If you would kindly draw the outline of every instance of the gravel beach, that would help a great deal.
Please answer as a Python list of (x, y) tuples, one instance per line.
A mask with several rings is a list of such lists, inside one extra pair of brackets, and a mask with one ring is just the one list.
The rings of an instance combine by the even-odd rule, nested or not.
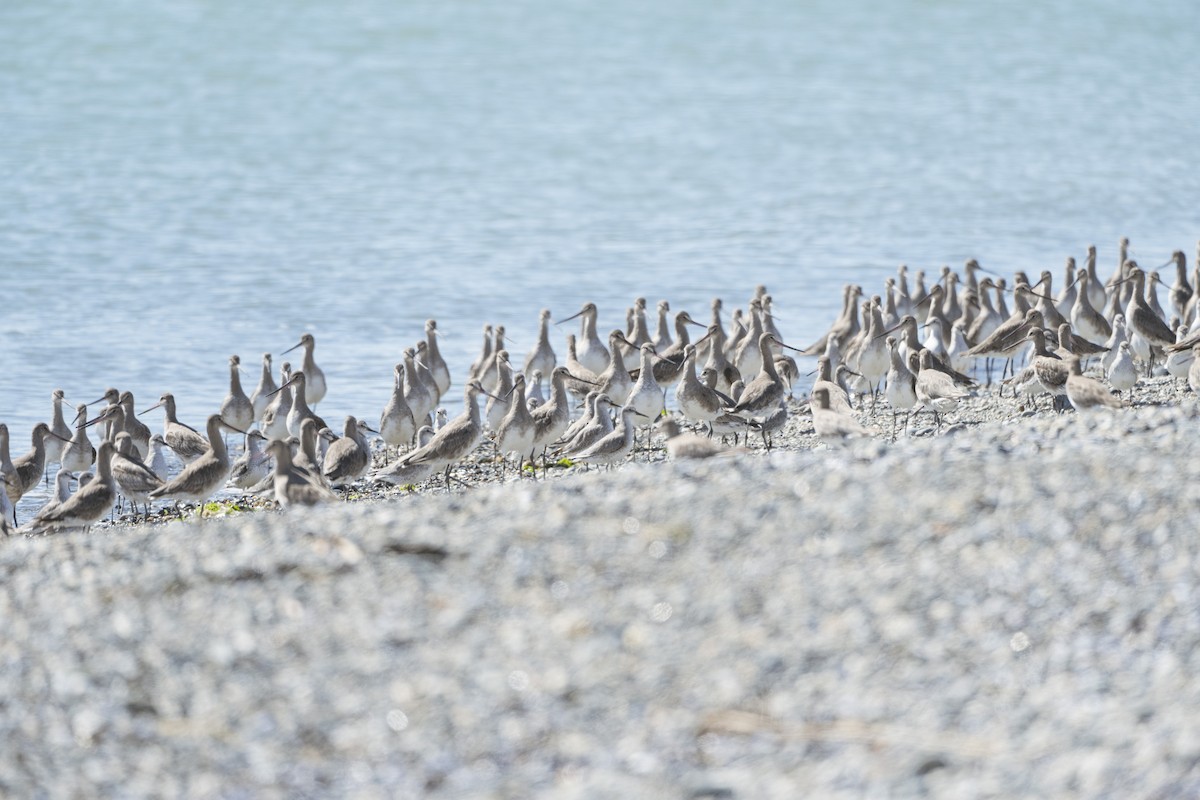
[(1022, 413), (1011, 399), (980, 398), (946, 421), (942, 433), (814, 448), (810, 424), (798, 414), (770, 453), (701, 462), (635, 463), (610, 472), (571, 470), (466, 491), (386, 492), (376, 501), (184, 523), (96, 529), (92, 534), (0, 541), (0, 794), (7, 797), (720, 798), (855, 797), (1192, 797), (1200, 795), (1200, 484), (1200, 425), (1194, 397), (1163, 378), (1138, 389), (1144, 405), (1108, 413)]

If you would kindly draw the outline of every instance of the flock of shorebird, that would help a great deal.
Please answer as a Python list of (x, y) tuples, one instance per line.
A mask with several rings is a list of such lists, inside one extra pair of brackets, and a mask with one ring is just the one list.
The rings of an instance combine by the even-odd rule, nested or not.
[[(164, 429), (156, 435), (138, 418), (132, 393), (109, 389), (96, 402), (75, 406), (74, 424), (67, 424), (62, 390), (52, 393), (52, 421), (34, 426), (30, 452), (12, 460), (7, 426), (0, 424), (0, 532), (38, 533), (86, 529), (110, 513), (120, 497), (149, 516), (151, 501), (203, 503), (225, 487), (273, 497), (282, 508), (337, 500), (334, 489), (365, 480), (415, 485), (440, 473), (449, 487), (452, 469), (488, 441), (502, 472), (512, 456), (518, 471), (536, 476), (535, 460), (607, 465), (623, 462), (633, 450), (639, 430), (660, 432), (672, 458), (698, 458), (729, 454), (724, 438), (759, 436), (767, 447), (786, 421), (799, 367), (789, 351), (817, 358), (816, 378), (807, 405), (815, 435), (827, 442), (877, 435), (853, 413), (875, 414), (881, 394), (892, 414), (890, 436), (896, 438), (899, 415), (927, 409), (940, 430), (941, 418), (993, 377), (993, 362), (1003, 362), (999, 387), (1030, 395), (1050, 394), (1057, 410), (1119, 407), (1142, 375), (1153, 375), (1156, 365), (1200, 391), (1199, 265), (1189, 281), (1183, 252), (1172, 253), (1176, 277), (1169, 294), (1171, 321), (1158, 298), (1159, 273), (1145, 271), (1128, 257), (1128, 240), (1121, 239), (1116, 269), (1105, 281), (1096, 272), (1096, 247), (1089, 247), (1083, 266), (1068, 258), (1063, 289), (1055, 296), (1048, 270), (1034, 283), (1018, 271), (1010, 284), (969, 260), (961, 275), (946, 267), (927, 290), (924, 276), (902, 266), (880, 294), (860, 303), (862, 288), (846, 285), (841, 315), (818, 341), (802, 349), (786, 344), (776, 326), (771, 297), (761, 285), (746, 309), (735, 309), (727, 328), (720, 299), (713, 301), (707, 326), (659, 301), (653, 333), (645, 299), (628, 308), (624, 327), (600, 338), (597, 307), (591, 302), (558, 323), (580, 319), (579, 336), (568, 335), (561, 363), (551, 343), (552, 315), (543, 309), (537, 340), (518, 372), (510, 360), (504, 326), (485, 326), (482, 352), (466, 374), (464, 411), (452, 420), (438, 404), (452, 386), (451, 371), (439, 351), (436, 321), (426, 322), (424, 339), (406, 350), (394, 370), (393, 390), (376, 429), (349, 415), (338, 437), (313, 410), (327, 394), (325, 374), (314, 361), (314, 338), (306, 333), (289, 351), (304, 349), (298, 370), (284, 362), (276, 384), (270, 354), (263, 355), (260, 382), (248, 396), (242, 388), (238, 355), (229, 360), (229, 392), (201, 432), (179, 421), (174, 397), (169, 392), (140, 414), (162, 408)], [(57, 464), (54, 496), (19, 529), (14, 504)], [(231, 431), (245, 437), (241, 456), (233, 460), (224, 437)], [(1083, 373), (1088, 362), (1097, 358), (1104, 383)], [(183, 464), (177, 475), (168, 471), (167, 451)], [(88, 439), (91, 427), (100, 426), (98, 448)], [(665, 413), (672, 388), (676, 416)], [(708, 435), (682, 431), (682, 421)], [(368, 433), (384, 443), (374, 453)], [(90, 416), (88, 406), (103, 403), (104, 409)], [(691, 327), (705, 329), (693, 341)]]

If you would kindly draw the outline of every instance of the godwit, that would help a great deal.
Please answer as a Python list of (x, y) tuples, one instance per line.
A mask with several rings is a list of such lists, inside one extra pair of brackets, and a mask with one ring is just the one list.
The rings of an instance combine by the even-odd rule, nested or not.
[(577, 358), (584, 368), (594, 374), (599, 374), (607, 366), (609, 355), (598, 335), (596, 326), (598, 314), (597, 308), (594, 303), (589, 302), (584, 304), (580, 311), (568, 318), (558, 321), (557, 325), (581, 316), (581, 333), (577, 341)]
[(76, 407), (75, 428), (69, 442), (64, 448), (61, 458), (60, 466), (70, 472), (82, 472), (88, 469), (94, 462), (96, 458), (96, 451), (88, 437), (85, 425), (87, 414), (87, 406), (81, 404)]
[(525, 387), (525, 377), (518, 373), (512, 386), (507, 412), (495, 428), (497, 449), (502, 459), (506, 458), (508, 453), (518, 453), (518, 471), (522, 467), (525, 459), (533, 460), (535, 426), (533, 417), (526, 404)]
[[(376, 471), (371, 476), (372, 480), (389, 482), (394, 485), (405, 486), (414, 485), (423, 481), (429, 477), (433, 471), (432, 465), (426, 463), (416, 464), (404, 464), (403, 459), (399, 459), (387, 468)], [(426, 446), (432, 439), (435, 433), (431, 427), (426, 426), (419, 429), (416, 436), (418, 448)]]
[(240, 377), (240, 356), (232, 355), (229, 359), (230, 376), (228, 393), (221, 404), (219, 412), (222, 418), (235, 428), (248, 429), (255, 421), (254, 405), (242, 389)]
[[(199, 504), (199, 514), (203, 511), (203, 504), (215, 492), (225, 485), (230, 473), (231, 465), (222, 434), (222, 427), (244, 434), (245, 430), (238, 430), (224, 422), (219, 414), (213, 414), (208, 418), (206, 427), (207, 445), (203, 453), (191, 460), (177, 476), (148, 494), (151, 499), (174, 499), (177, 508), (180, 501), (191, 501)], [(168, 445), (171, 439), (167, 437)]]
[(170, 393), (164, 393), (160, 398), (158, 403), (142, 411), (143, 415), (155, 409), (162, 407), (165, 413), (163, 436), (168, 446), (185, 464), (189, 464), (207, 452), (209, 448), (207, 440), (194, 429), (178, 421), (174, 396)]
[(1070, 321), (1074, 332), (1093, 343), (1099, 343), (1105, 341), (1112, 333), (1112, 327), (1108, 319), (1098, 312), (1092, 304), (1092, 293), (1090, 289), (1091, 274), (1087, 269), (1079, 271), (1077, 281), (1080, 285), (1079, 289), (1076, 294), (1075, 301), (1070, 311)]
[(451, 374), (448, 366), (444, 358), (441, 354), (438, 339), (439, 335), (436, 320), (430, 319), (425, 322), (426, 347), (424, 359), (432, 375), (439, 397), (444, 396), (451, 386)]
[(111, 468), (111, 462), (116, 446), (106, 441), (101, 444), (96, 461), (97, 468), (95, 477), (82, 486), (63, 503), (34, 517), (21, 531), (31, 533), (76, 530), (86, 530), (110, 511), (116, 499), (117, 491)]
[(251, 394), (250, 398), (254, 411), (254, 421), (261, 421), (264, 413), (271, 401), (271, 397), (278, 388), (272, 375), (272, 357), (270, 353), (264, 353), (262, 357), (260, 380)]
[(829, 403), (829, 390), (826, 386), (814, 390), (812, 397), (817, 403), (810, 405), (814, 429), (820, 439), (830, 445), (851, 438), (873, 437), (873, 432), (863, 426), (851, 416), (831, 410)]
[(957, 384), (950, 376), (935, 369), (932, 362), (932, 354), (923, 349), (919, 355), (919, 370), (916, 381), (915, 388), (918, 401), (933, 413), (938, 430), (941, 426), (941, 415), (957, 408), (960, 400), (968, 396), (968, 392)]
[(339, 499), (331, 490), (313, 479), (311, 475), (293, 466), (291, 452), (286, 442), (275, 440), (268, 445), (268, 455), (274, 458), (275, 463), (272, 480), (275, 501), (285, 510), (297, 505), (311, 506), (326, 502), (335, 502)]
[(625, 365), (624, 359), (621, 353), (622, 345), (631, 346), (630, 342), (620, 330), (613, 330), (609, 336), (609, 347), (610, 357), (608, 365), (596, 378), (596, 383), (599, 391), (609, 396), (616, 404), (621, 405), (626, 401), (632, 389), (633, 381)]
[(709, 428), (710, 435), (712, 435), (711, 423), (724, 412), (725, 408), (736, 405), (736, 401), (714, 389), (709, 388), (700, 382), (697, 376), (695, 366), (697, 355), (695, 346), (689, 344), (685, 351), (683, 377), (676, 386), (675, 395), (678, 406), (683, 415), (692, 421), (705, 423)]
[(494, 389), (485, 404), (484, 419), (489, 430), (495, 431), (508, 412), (511, 398), (510, 394), (514, 385), (514, 373), (509, 360), (509, 354), (507, 350), (499, 350), (495, 356), (495, 373), (497, 377)]
[(550, 342), (549, 329), (551, 314), (550, 309), (542, 309), (539, 315), (539, 331), (536, 342), (526, 357), (524, 368), (524, 374), (530, 377), (535, 370), (540, 371), (543, 375), (551, 373), (556, 365), (556, 357)]
[(151, 492), (163, 486), (164, 482), (138, 458), (131, 436), (123, 431), (116, 435), (116, 450), (111, 461), (112, 474), (120, 492), (130, 503), (136, 516), (138, 502), (143, 503), (145, 511), (143, 519), (148, 519), (150, 510), (149, 500)]
[(654, 347), (648, 343), (641, 347), (641, 365), (637, 379), (629, 394), (627, 405), (637, 411), (640, 416), (652, 421), (657, 419), (665, 409), (663, 389), (657, 383), (654, 372)]
[(1097, 407), (1118, 408), (1123, 405), (1118, 398), (1113, 396), (1101, 383), (1083, 376), (1079, 357), (1072, 355), (1067, 359), (1068, 375), (1065, 385), (1065, 392), (1072, 405), (1079, 411), (1083, 411)]
[(285, 388), (291, 376), (291, 366), (289, 362), (284, 362), (281, 366), (281, 387), (276, 389), (268, 396), (269, 402), (260, 421), (260, 428), (268, 440), (281, 440), (288, 438), (287, 418), (293, 404), (293, 395), (290, 387)]
[(728, 456), (749, 452), (743, 448), (732, 450), (708, 438), (689, 433), (682, 432), (678, 422), (672, 417), (667, 416), (656, 424), (656, 429), (663, 434), (666, 440), (665, 444), (668, 455), (671, 461), (704, 459), (721, 456)]
[(464, 395), (464, 411), (437, 432), (428, 444), (401, 458), (398, 464), (428, 464), (432, 471), (445, 470), (445, 486), (449, 489), (451, 467), (474, 450), (482, 436), (482, 424), (477, 397), (485, 392), (478, 381), (472, 381), (467, 385)]
[(348, 415), (344, 422), (343, 436), (330, 444), (324, 459), (323, 473), (330, 485), (335, 488), (348, 485), (364, 477), (371, 466), (371, 458), (370, 447), (366, 437), (367, 430), (365, 423), (358, 420), (353, 416)]
[(435, 389), (426, 384), (418, 371), (415, 360), (416, 350), (410, 347), (403, 351), (404, 364), (405, 368), (403, 375), (405, 381), (404, 398), (411, 411), (415, 420), (419, 422), (432, 413), (436, 407), (438, 400)]
[(244, 453), (232, 464), (229, 485), (233, 488), (247, 490), (262, 482), (267, 476), (269, 472), (268, 462), (271, 458), (263, 452), (263, 445), (268, 441), (260, 431), (252, 430), (246, 435)]
[[(328, 427), (324, 420), (317, 415), (310, 407), (307, 401), (307, 375), (303, 370), (294, 372), (284, 386), (293, 387), (293, 398), (291, 408), (287, 417), (287, 427), (290, 434), (299, 436), (301, 422), (305, 419), (313, 419), (317, 424), (318, 428)], [(232, 429), (237, 429), (232, 426), (226, 425)]]
[(633, 406), (626, 406), (621, 409), (620, 415), (621, 427), (606, 436), (587, 449), (573, 456), (571, 460), (580, 463), (611, 466), (626, 459), (632, 451), (636, 424), (634, 418), (641, 415)]
[(55, 389), (52, 394), (52, 421), (49, 428), (56, 435), (46, 441), (46, 464), (61, 462), (62, 454), (73, 433), (70, 427), (66, 424), (63, 411), (64, 399), (63, 389)]
[(891, 364), (887, 375), (885, 397), (893, 412), (892, 440), (896, 439), (896, 425), (899, 412), (906, 412), (905, 430), (907, 435), (909, 418), (917, 401), (915, 388), (916, 378), (900, 357), (895, 338), (889, 336), (886, 340), (889, 350)]
[[(37, 423), (32, 432), (30, 451), (11, 462), (12, 472), (5, 475), (8, 482), (5, 490), (8, 497), (14, 505), (43, 478), (46, 461), (46, 439), (57, 438), (46, 423)], [(5, 429), (2, 447), (6, 454), (8, 450), (7, 431)], [(13, 525), (17, 524), (14, 508)], [(8, 459), (8, 455), (4, 455), (0, 458)]]
[(326, 396), (326, 381), (324, 373), (315, 363), (313, 356), (315, 341), (312, 333), (304, 333), (297, 344), (282, 352), (285, 354), (303, 346), (304, 355), (300, 370), (306, 374), (306, 380), (304, 388), (304, 400), (310, 405), (317, 405)]
[(397, 448), (409, 446), (413, 443), (417, 427), (415, 417), (404, 396), (404, 365), (400, 362), (394, 366), (394, 382), (391, 396), (381, 415), (379, 427), (381, 437), (386, 444)]

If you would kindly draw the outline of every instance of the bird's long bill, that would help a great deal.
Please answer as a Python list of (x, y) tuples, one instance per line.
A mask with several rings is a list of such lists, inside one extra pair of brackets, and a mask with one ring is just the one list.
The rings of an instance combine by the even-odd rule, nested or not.
[(886, 330), (879, 334), (875, 337), (876, 339), (884, 337), (891, 333), (896, 331), (904, 327), (904, 322), (902, 322)]
[(105, 396), (102, 396), (102, 397), (88, 403), (85, 405), (92, 405), (97, 403), (103, 400), (105, 400)]
[(796, 352), (802, 353), (804, 352), (801, 348), (797, 348), (793, 346), (788, 345), (776, 338), (773, 338), (773, 342), (781, 347), (792, 350)]
[(61, 441), (65, 442), (70, 443), (71, 440), (60, 435), (51, 430), (52, 431), (47, 431), (47, 435), (55, 438)]
[(269, 393), (266, 396), (270, 397), (282, 391), (286, 388), (289, 388), (296, 381), (296, 377), (294, 376), (289, 378), (285, 383), (275, 390)]
[(149, 407), (138, 413), (138, 416), (142, 416), (151, 411), (163, 406), (163, 402), (159, 402), (154, 405)]
[(222, 418), (221, 421), (221, 425), (226, 428), (232, 431), (245, 435), (248, 432), (232, 425), (227, 422)]
[(286, 350), (282, 351), (281, 355), (289, 353), (302, 346), (304, 342), (299, 342), (294, 345)]
[(572, 320), (580, 316), (585, 312), (582, 308), (580, 311), (573, 315), (564, 319), (555, 322), (556, 325)]
[(80, 424), (75, 427), (79, 428), (86, 428), (109, 419), (110, 415), (107, 413), (103, 413), (93, 419)]

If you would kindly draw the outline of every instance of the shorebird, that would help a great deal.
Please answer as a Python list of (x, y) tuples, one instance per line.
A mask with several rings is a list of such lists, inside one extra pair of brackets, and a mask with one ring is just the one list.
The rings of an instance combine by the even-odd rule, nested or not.
[(305, 373), (307, 378), (304, 388), (304, 399), (307, 404), (316, 406), (326, 396), (326, 380), (323, 372), (316, 364), (313, 357), (315, 342), (312, 333), (304, 333), (297, 344), (283, 351), (283, 355), (303, 346), (304, 354), (300, 370)]
[(670, 333), (670, 325), (668, 319), (670, 308), (668, 301), (664, 300), (660, 300), (656, 305), (657, 317), (657, 323), (655, 335), (649, 342), (654, 345), (656, 351), (664, 351), (671, 346), (672, 340)]
[[(316, 422), (319, 429), (328, 427), (324, 420), (317, 415), (310, 407), (307, 400), (307, 374), (301, 370), (293, 373), (281, 390), (285, 387), (294, 387), (291, 408), (287, 416), (287, 428), (290, 435), (299, 436), (300, 426), (304, 419), (312, 419)], [(233, 429), (237, 430), (234, 426), (227, 426)], [(171, 443), (170, 438), (167, 439), (169, 445)]]
[(326, 502), (335, 502), (340, 498), (328, 488), (316, 480), (308, 473), (293, 466), (291, 450), (285, 441), (275, 440), (268, 445), (267, 454), (276, 461), (271, 479), (275, 500), (284, 511), (296, 505), (311, 506)]
[(150, 493), (164, 485), (164, 481), (160, 478), (138, 458), (131, 435), (123, 431), (118, 433), (115, 440), (116, 450), (111, 461), (112, 474), (120, 492), (130, 503), (136, 516), (138, 502), (145, 505), (144, 519), (148, 519), (150, 511)]
[(533, 460), (535, 427), (534, 419), (526, 404), (525, 381), (524, 375), (518, 374), (510, 391), (511, 395), (507, 412), (496, 427), (496, 447), (502, 459), (514, 451), (518, 456), (518, 471), (522, 467), (525, 459)]
[(28, 533), (45, 533), (75, 530), (86, 530), (108, 513), (116, 500), (117, 488), (112, 474), (111, 463), (116, 447), (110, 442), (101, 442), (96, 461), (96, 475), (65, 501), (53, 508), (38, 513), (21, 531)]
[[(54, 495), (35, 513), (35, 517), (43, 514), (49, 515), (71, 496), (70, 482), (74, 477), (72, 473), (67, 470), (60, 468), (56, 474), (54, 482), (55, 486)], [(5, 509), (0, 515), (5, 521), (12, 515), (11, 504), (5, 508), (3, 504), (8, 502), (6, 492), (0, 492), (0, 506)]]
[(119, 403), (124, 413), (123, 418), (123, 430), (130, 435), (137, 457), (144, 460), (148, 457), (150, 450), (151, 431), (148, 426), (139, 420), (135, 410), (135, 400), (131, 391), (124, 391), (120, 393)]
[[(1089, 304), (1099, 312), (1107, 305), (1107, 294), (1104, 283), (1099, 277), (1096, 270), (1096, 249), (1095, 245), (1088, 245), (1084, 270), (1088, 275), (1086, 286), (1086, 290), (1089, 296)], [(1082, 286), (1079, 291), (1085, 291)]]
[(278, 387), (274, 380), (271, 370), (272, 366), (272, 357), (270, 353), (264, 353), (262, 357), (260, 378), (258, 384), (249, 397), (253, 407), (255, 421), (261, 421), (264, 413), (271, 401), (271, 397)]
[[(375, 481), (382, 481), (401, 486), (408, 486), (417, 484), (428, 478), (433, 472), (433, 466), (427, 463), (413, 464), (404, 464), (403, 459), (399, 459), (390, 466), (372, 473), (371, 479)], [(426, 446), (432, 439), (435, 433), (431, 427), (425, 426), (418, 430), (416, 436), (416, 444), (418, 448)]]
[(70, 472), (82, 472), (88, 469), (96, 460), (96, 451), (88, 437), (85, 425), (87, 414), (87, 406), (81, 404), (76, 407), (75, 427), (70, 440), (64, 448), (60, 461), (60, 466)]
[(1112, 333), (1112, 327), (1108, 319), (1092, 305), (1090, 286), (1090, 272), (1085, 269), (1079, 271), (1077, 281), (1080, 285), (1069, 315), (1073, 330), (1080, 336), (1093, 343), (1104, 342)]
[(1129, 277), (1120, 282), (1133, 281), (1134, 290), (1125, 309), (1126, 322), (1130, 329), (1144, 340), (1149, 345), (1146, 351), (1147, 361), (1147, 376), (1152, 374), (1155, 352), (1176, 343), (1174, 334), (1164, 321), (1151, 307), (1144, 297), (1146, 273), (1133, 262), (1129, 262)]
[[(898, 330), (902, 333), (899, 338), (899, 347), (902, 357), (906, 359), (909, 352), (922, 352), (928, 349), (919, 341), (916, 318), (911, 315), (906, 315), (895, 329), (883, 331), (880, 336), (886, 335)], [(967, 376), (952, 369), (940, 358), (931, 352), (931, 368), (944, 373), (956, 383), (966, 386), (973, 385), (973, 381)], [(981, 357), (976, 347), (967, 352), (973, 357)]]
[(529, 375), (527, 375), (527, 404), (531, 411), (545, 402), (545, 397), (542, 391), (543, 375), (542, 371), (536, 369)]
[(715, 323), (710, 325), (704, 337), (702, 337), (698, 346), (711, 342), (707, 360), (704, 365), (705, 369), (712, 368), (717, 378), (717, 382), (713, 387), (729, 395), (732, 385), (744, 379), (735, 366), (727, 360), (725, 353), (725, 333), (719, 324)]
[(709, 438), (682, 432), (678, 421), (669, 415), (656, 424), (656, 429), (664, 435), (666, 440), (665, 444), (668, 455), (671, 461), (704, 459), (721, 456), (727, 457), (736, 454), (750, 452), (742, 447), (735, 451)]
[(166, 480), (168, 476), (168, 467), (163, 449), (166, 445), (165, 441), (161, 434), (154, 434), (149, 441), (148, 449), (149, 451), (147, 457), (142, 460), (160, 480)]
[(268, 440), (285, 439), (289, 436), (287, 425), (287, 418), (293, 402), (293, 394), (287, 384), (291, 376), (291, 366), (289, 362), (283, 362), (281, 366), (281, 386), (268, 395), (269, 402), (260, 421), (260, 428)]
[(919, 354), (919, 371), (916, 378), (915, 389), (918, 401), (933, 413), (938, 430), (941, 426), (941, 415), (957, 408), (960, 400), (968, 396), (968, 391), (961, 387), (948, 375), (935, 369), (932, 362), (932, 353), (923, 349)]
[(1176, 279), (1170, 290), (1170, 301), (1175, 311), (1182, 319), (1186, 319), (1188, 305), (1194, 293), (1193, 288), (1188, 280), (1186, 265), (1186, 256), (1180, 249), (1172, 252), (1171, 261), (1176, 268)]
[(142, 415), (161, 407), (165, 412), (163, 436), (166, 443), (182, 462), (190, 464), (208, 451), (208, 441), (194, 429), (178, 421), (174, 396), (170, 393), (164, 393), (160, 398), (158, 403), (142, 411)]
[(535, 450), (541, 448), (544, 454), (547, 447), (559, 439), (567, 429), (570, 423), (570, 402), (566, 388), (566, 381), (569, 375), (568, 370), (561, 366), (555, 368), (551, 375), (551, 391), (549, 400), (531, 413), (535, 426), (533, 446)]
[[(119, 390), (110, 386), (100, 398), (87, 404), (89, 406), (96, 405), (102, 401), (106, 403), (105, 410), (119, 404), (120, 394)], [(110, 418), (105, 419), (100, 431), (100, 439), (112, 441), (116, 433), (112, 430), (114, 419)]]
[(598, 374), (606, 368), (610, 356), (597, 334), (597, 324), (598, 311), (596, 305), (591, 302), (586, 302), (579, 312), (555, 324), (560, 324), (581, 316), (581, 332), (577, 342), (577, 358), (584, 368), (594, 374)]
[(829, 403), (829, 390), (826, 386), (814, 390), (812, 396), (816, 403), (810, 405), (814, 429), (819, 438), (829, 445), (851, 438), (868, 438), (873, 436), (873, 432), (859, 423), (851, 416), (831, 410)]
[[(978, 359), (1004, 358), (1005, 362), (1001, 377), (1003, 379), (1013, 359), (1026, 344), (1025, 332), (1034, 327), (1041, 328), (1044, 321), (1040, 312), (1035, 309), (1030, 309), (1018, 316), (1016, 312), (995, 329), (989, 337), (968, 350), (967, 356)], [(987, 371), (987, 377), (990, 386), (991, 376), (990, 366)]]
[(451, 467), (474, 450), (482, 437), (482, 424), (478, 401), (479, 395), (485, 393), (479, 381), (470, 381), (464, 393), (464, 411), (457, 417), (438, 430), (428, 444), (401, 458), (398, 464), (429, 464), (434, 472), (444, 469), (445, 485), (449, 489)]
[(484, 324), (482, 331), (483, 340), (482, 345), (481, 354), (470, 366), (468, 372), (468, 380), (477, 380), (480, 376), (483, 370), (489, 365), (494, 354), (493, 347), (493, 326), (490, 324)]
[(1188, 385), (1194, 393), (1200, 394), (1200, 342), (1193, 346), (1193, 360), (1188, 373)]
[(592, 399), (590, 413), (583, 424), (569, 428), (562, 438), (563, 446), (553, 454), (557, 457), (565, 456), (570, 457), (574, 454), (582, 452), (588, 449), (615, 429), (614, 422), (610, 415), (611, 409), (618, 408), (605, 394), (597, 393)]
[(63, 411), (64, 399), (64, 393), (62, 389), (55, 389), (52, 394), (52, 420), (50, 424), (50, 430), (56, 435), (46, 440), (46, 463), (60, 463), (63, 451), (73, 435), (71, 428), (66, 424)]
[(1110, 393), (1108, 389), (1098, 382), (1083, 376), (1079, 357), (1072, 355), (1067, 359), (1068, 375), (1065, 385), (1066, 396), (1077, 411), (1083, 411), (1099, 407), (1118, 408), (1122, 406), (1121, 401)]
[(1112, 333), (1103, 346), (1108, 350), (1101, 358), (1101, 364), (1106, 374), (1113, 361), (1118, 357), (1120, 344), (1128, 341), (1123, 314), (1117, 314), (1112, 321)]
[(1055, 410), (1063, 411), (1060, 397), (1066, 396), (1065, 385), (1069, 372), (1065, 360), (1047, 350), (1044, 331), (1040, 328), (1031, 328), (1026, 336), (1034, 344), (1034, 354), (1030, 363), (1040, 384), (1054, 399)]
[[(695, 365), (697, 354), (695, 346), (689, 345), (685, 352), (683, 377), (677, 385), (675, 393), (676, 401), (683, 415), (694, 422), (710, 423), (722, 414), (726, 408), (736, 405), (736, 401), (726, 395), (708, 387), (701, 383), (696, 374)], [(710, 425), (710, 437), (712, 433)]]
[(488, 429), (494, 432), (508, 411), (511, 391), (514, 385), (514, 373), (509, 360), (509, 354), (507, 350), (499, 350), (494, 357), (496, 380), (492, 388), (488, 390), (491, 394), (486, 401), (483, 419)]
[(413, 443), (417, 428), (416, 419), (405, 398), (404, 391), (404, 364), (399, 363), (394, 366), (394, 378), (392, 394), (381, 415), (379, 426), (380, 435), (386, 445), (398, 448), (409, 446)]
[(1070, 324), (1064, 322), (1058, 329), (1059, 348), (1084, 359), (1102, 354), (1107, 352), (1107, 348), (1101, 345), (1095, 344), (1083, 337), (1073, 334)]
[(578, 463), (612, 466), (614, 464), (625, 460), (632, 451), (636, 424), (634, 416), (642, 416), (633, 406), (624, 406), (620, 413), (620, 428), (607, 435), (585, 450), (573, 456), (572, 460)]
[[(7, 464), (11, 463), (12, 471), (5, 474), (7, 482), (5, 492), (13, 506), (43, 478), (46, 462), (46, 440), (52, 438), (57, 438), (46, 423), (37, 423), (31, 434), (31, 451), (8, 463), (8, 433), (5, 427), (3, 434), (3, 441), (0, 446), (4, 454), (0, 456)], [(13, 510), (13, 525), (18, 524)]]
[(915, 387), (916, 378), (900, 357), (895, 337), (888, 337), (886, 341), (889, 349), (891, 366), (887, 374), (885, 397), (893, 412), (892, 440), (896, 439), (896, 426), (898, 414), (902, 411), (906, 412), (905, 432), (908, 432), (908, 423), (913, 409), (917, 403)]
[(536, 342), (526, 357), (523, 373), (530, 377), (535, 370), (539, 371), (544, 375), (551, 373), (556, 365), (556, 356), (550, 343), (549, 328), (551, 317), (550, 309), (542, 309), (539, 315), (539, 331)]
[(625, 365), (624, 358), (620, 352), (622, 345), (633, 346), (620, 330), (613, 330), (609, 336), (609, 347), (610, 357), (608, 365), (595, 379), (598, 391), (607, 395), (618, 405), (624, 404), (632, 391), (633, 381)]
[[(179, 501), (191, 501), (198, 504), (198, 514), (203, 512), (203, 504), (215, 492), (224, 486), (230, 474), (231, 466), (222, 433), (222, 427), (244, 434), (245, 432), (225, 423), (219, 414), (213, 414), (208, 418), (206, 426), (207, 446), (203, 453), (192, 459), (177, 476), (148, 494), (151, 499), (173, 499), (178, 510)], [(170, 445), (169, 435), (164, 437)]]
[(765, 333), (760, 336), (759, 344), (761, 357), (761, 365), (758, 373), (750, 383), (745, 385), (741, 396), (735, 404), (727, 409), (732, 414), (752, 419), (773, 414), (786, 392), (783, 382), (775, 368), (771, 348), (776, 344), (789, 349), (796, 350), (777, 339), (771, 333)]
[(343, 436), (330, 444), (324, 459), (323, 473), (330, 485), (335, 488), (346, 486), (364, 477), (371, 466), (371, 458), (370, 447), (366, 437), (366, 432), (372, 432), (365, 423), (348, 414), (344, 421)]
[(289, 437), (288, 442), (292, 452), (292, 462), (294, 466), (307, 472), (312, 479), (324, 485), (326, 481), (323, 473), (322, 454), (318, 442), (323, 440), (322, 431), (329, 429), (319, 427), (314, 419), (308, 418), (301, 423), (300, 437)]
[(657, 383), (654, 372), (655, 351), (652, 344), (644, 344), (641, 348), (641, 358), (639, 372), (635, 383), (629, 393), (627, 405), (637, 411), (638, 415), (650, 420), (656, 420), (665, 409), (664, 392), (661, 386)]
[[(821, 388), (829, 389), (829, 399), (831, 409), (838, 413), (852, 415), (853, 409), (849, 399), (849, 393), (839, 382), (835, 381), (835, 375), (832, 369), (832, 362), (826, 357), (822, 356), (818, 360), (817, 378), (814, 382), (811, 392)], [(839, 371), (844, 365), (839, 365)]]
[(1138, 374), (1133, 359), (1132, 351), (1129, 342), (1123, 340), (1118, 347), (1117, 353), (1106, 369), (1106, 376), (1109, 383), (1119, 394), (1124, 391), (1129, 393), (1129, 399), (1132, 400), (1132, 390), (1138, 379)]
[[(506, 329), (502, 324), (494, 328), (493, 335), (492, 357), (488, 362), (480, 366), (478, 374), (476, 378), (487, 393), (496, 392), (500, 379), (496, 358), (503, 351), (507, 360), (507, 353), (505, 341)], [(421, 368), (423, 358), (421, 348), (423, 343), (419, 343), (416, 357), (418, 369)], [(427, 384), (431, 384), (430, 376), (421, 375)], [(431, 386), (435, 391), (436, 396), (436, 386)]]
[(411, 411), (415, 420), (419, 422), (432, 413), (437, 406), (438, 399), (435, 388), (427, 385), (418, 370), (416, 363), (416, 349), (410, 347), (403, 350), (404, 368), (403, 378), (406, 382), (404, 390), (405, 400)]
[(229, 485), (232, 488), (247, 490), (262, 482), (267, 476), (269, 472), (268, 463), (271, 457), (263, 452), (263, 445), (268, 441), (262, 433), (252, 429), (246, 436), (244, 450), (241, 456), (232, 464)]
[(1191, 348), (1179, 349), (1179, 344), (1187, 340), (1187, 326), (1181, 323), (1177, 328), (1177, 343), (1170, 348), (1166, 357), (1165, 366), (1168, 373), (1175, 378), (1187, 378), (1194, 356)]
[(439, 335), (436, 320), (430, 319), (425, 322), (425, 342), (426, 346), (424, 359), (432, 375), (439, 398), (447, 393), (452, 384), (451, 375), (448, 365), (440, 352), (438, 340)]
[(248, 429), (255, 421), (255, 416), (253, 404), (242, 388), (240, 377), (240, 357), (236, 354), (229, 357), (229, 365), (230, 373), (228, 393), (221, 404), (219, 414), (235, 428)]

